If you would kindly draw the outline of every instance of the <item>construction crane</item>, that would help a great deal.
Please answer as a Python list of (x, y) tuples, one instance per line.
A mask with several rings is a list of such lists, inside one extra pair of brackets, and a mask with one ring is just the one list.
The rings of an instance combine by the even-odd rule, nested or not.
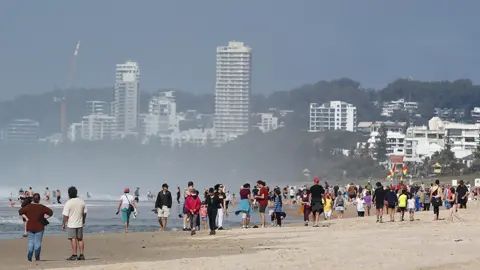
[[(67, 119), (67, 102), (66, 95), (63, 95), (65, 96), (55, 98), (54, 101), (60, 103), (60, 124), (61, 128), (62, 142), (66, 142), (67, 140), (68, 132), (67, 124), (68, 126)], [(80, 46), (80, 40), (79, 40), (76, 45), (73, 55), (72, 61), (71, 64), (67, 78), (66, 87), (65, 91), (68, 91), (70, 89), (74, 73), (75, 73), (76, 65), (76, 59), (78, 55)]]

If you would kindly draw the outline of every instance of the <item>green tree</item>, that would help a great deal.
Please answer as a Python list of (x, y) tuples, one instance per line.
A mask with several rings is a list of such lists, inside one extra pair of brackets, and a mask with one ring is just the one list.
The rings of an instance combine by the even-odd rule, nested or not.
[(378, 162), (382, 162), (386, 160), (387, 154), (387, 129), (384, 123), (379, 127), (378, 136), (376, 139), (376, 143), (375, 150), (376, 158)]

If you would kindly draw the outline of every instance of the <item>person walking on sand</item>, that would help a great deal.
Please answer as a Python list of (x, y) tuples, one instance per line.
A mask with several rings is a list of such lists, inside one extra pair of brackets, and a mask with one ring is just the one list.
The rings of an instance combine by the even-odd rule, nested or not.
[(215, 227), (216, 218), (220, 201), (216, 195), (215, 192), (214, 188), (209, 188), (207, 198), (206, 196), (207, 213), (210, 232), (210, 235), (214, 235), (216, 234)]
[(226, 195), (223, 190), (224, 188), (223, 184), (218, 184), (213, 188), (216, 190), (216, 194), (220, 202), (219, 207), (218, 205), (217, 220), (217, 224), (216, 228), (219, 230), (224, 230), (223, 225), (223, 221), (224, 217), (226, 214)]
[(196, 233), (196, 221), (200, 210), (201, 204), (200, 198), (198, 196), (198, 192), (194, 189), (190, 191), (190, 195), (186, 198), (185, 206), (188, 212), (190, 222), (191, 234), (191, 235), (195, 235)]
[(390, 190), (386, 190), (387, 214), (390, 218), (390, 222), (394, 222), (395, 220), (395, 215), (396, 211), (395, 211), (398, 204), (398, 197), (395, 191), (395, 187), (393, 186), (391, 186)]
[(168, 186), (165, 182), (162, 186), (162, 191), (159, 192), (157, 196), (155, 204), (155, 208), (157, 211), (158, 217), (158, 221), (161, 227), (160, 229), (161, 231), (165, 231), (167, 223), (167, 220), (170, 215), (170, 210), (172, 206), (172, 196), (169, 190), (168, 191)]
[(303, 213), (305, 226), (308, 226), (309, 222), (309, 217), (311, 208), (310, 207), (310, 200), (309, 195), (307, 189), (303, 189), (302, 193), (299, 200), (303, 208)]
[(414, 195), (410, 194), (410, 196), (407, 202), (407, 208), (409, 213), (410, 221), (414, 221), (414, 215), (416, 211), (416, 200)]
[(258, 194), (253, 198), (258, 202), (259, 208), (259, 213), (261, 220), (261, 228), (265, 228), (266, 224), (266, 219), (265, 214), (268, 203), (268, 192), (265, 181), (259, 180), (257, 182), (257, 188), (259, 188)]
[[(398, 198), (398, 205), (400, 213), (400, 220), (403, 221), (404, 221), (404, 216), (407, 209), (407, 202), (408, 200), (407, 191), (406, 189), (402, 189), (401, 194)], [(393, 210), (392, 212), (394, 212)]]
[(377, 224), (378, 222), (382, 223), (383, 210), (385, 198), (386, 196), (385, 197), (386, 192), (385, 192), (384, 188), (380, 182), (377, 182), (376, 184), (376, 188), (374, 192), (373, 200), (375, 203), (376, 208)]
[(366, 189), (365, 196), (364, 196), (366, 215), (369, 216), (370, 216), (370, 212), (372, 205), (372, 200), (371, 191)]
[(439, 219), (439, 208), (442, 204), (441, 195), (442, 197), (442, 193), (439, 185), (440, 183), (438, 179), (434, 181), (436, 182), (435, 183), (431, 189), (430, 193), (430, 197), (431, 203), (433, 207), (434, 215), (434, 219), (435, 221)]
[(362, 194), (360, 192), (357, 196), (357, 197), (354, 202), (354, 205), (356, 205), (357, 211), (357, 216), (360, 217), (364, 217), (365, 215), (365, 201)]
[[(183, 219), (183, 231), (187, 231), (191, 229), (192, 228), (188, 228), (189, 224), (187, 224), (188, 216), (189, 218), (189, 213), (186, 208), (185, 206), (185, 202), (184, 201), (183, 214), (184, 214)], [(194, 189), (194, 184), (191, 180), (190, 182), (189, 180), (187, 189), (185, 189), (184, 193), (184, 197), (185, 201), (190, 196), (190, 192)]]
[(325, 220), (331, 220), (332, 218), (332, 210), (333, 204), (332, 197), (330, 193), (328, 193), (325, 195), (324, 204), (324, 210)]
[[(76, 188), (72, 186), (68, 190), (69, 200), (65, 203), (62, 214), (63, 216), (62, 229), (67, 231), (69, 241), (70, 239), (72, 250), (72, 255), (66, 260), (85, 260), (84, 251), (83, 228), (85, 224), (87, 214), (87, 210), (85, 202), (81, 199), (77, 197), (78, 193)], [(77, 244), (80, 252), (77, 257)]]
[[(337, 214), (337, 218), (339, 219), (343, 219), (343, 215), (345, 210), (345, 197), (343, 196), (339, 193), (337, 197), (335, 198), (334, 203), (334, 208)], [(318, 228), (318, 225), (317, 226)]]
[(310, 205), (312, 213), (313, 213), (314, 223), (313, 227), (318, 227), (318, 224), (320, 216), (323, 213), (324, 209), (323, 202), (325, 190), (324, 189), (320, 184), (319, 186), (319, 179), (315, 177), (314, 182), (314, 186), (313, 184), (310, 188)]
[(53, 215), (53, 211), (49, 208), (41, 204), (40, 203), (40, 194), (34, 193), (32, 198), (32, 202), (27, 205), (23, 207), (19, 210), (19, 214), (26, 220), (26, 226), (28, 241), (28, 247), (27, 260), (31, 262), (34, 254), (36, 261), (40, 261), (41, 250), (42, 242), (45, 226), (48, 225), (48, 221), (46, 219)]
[(463, 180), (460, 180), (459, 184), (456, 190), (457, 199), (458, 205), (459, 203), (461, 210), (462, 208), (466, 209), (467, 208), (468, 196), (468, 189), (465, 185)]
[(454, 187), (452, 187), (450, 191), (450, 196), (447, 200), (451, 206), (449, 210), (450, 212), (450, 218), (453, 223), (454, 217), (455, 217), (460, 220), (461, 220), (459, 216), (457, 215), (458, 205), (458, 196)]
[(129, 188), (125, 188), (124, 190), (124, 194), (121, 196), (116, 214), (117, 216), (121, 210), (122, 216), (122, 217), (125, 227), (125, 233), (128, 233), (129, 223), (131, 214), (135, 212), (136, 206), (135, 201), (133, 196), (128, 193), (130, 193), (130, 189)]

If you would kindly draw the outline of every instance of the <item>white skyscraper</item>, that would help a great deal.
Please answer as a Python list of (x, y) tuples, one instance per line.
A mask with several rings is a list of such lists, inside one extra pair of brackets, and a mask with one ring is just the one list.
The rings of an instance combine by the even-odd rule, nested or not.
[(215, 98), (215, 115), (214, 126), (218, 142), (225, 142), (234, 139), (238, 136), (247, 133), (249, 129), (250, 106), (251, 80), (251, 71), (252, 49), (241, 42), (228, 42), (228, 46), (218, 46), (216, 52), (216, 75)]
[(139, 103), (139, 90), (140, 72), (138, 64), (135, 62), (128, 61), (123, 64), (116, 64), (116, 80), (114, 90), (114, 100), (112, 103), (112, 111), (113, 115), (116, 119), (116, 126), (117, 132), (123, 133), (136, 132), (138, 125)]

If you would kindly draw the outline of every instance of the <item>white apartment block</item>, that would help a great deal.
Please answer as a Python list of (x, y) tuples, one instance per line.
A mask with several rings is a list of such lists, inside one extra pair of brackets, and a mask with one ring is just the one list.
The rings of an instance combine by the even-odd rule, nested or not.
[(258, 113), (253, 115), (258, 118), (258, 121), (254, 127), (258, 128), (261, 131), (265, 133), (268, 132), (278, 129), (280, 126), (278, 117), (275, 117), (273, 113)]
[(455, 123), (443, 121), (438, 117), (434, 117), (428, 121), (429, 123), (428, 127), (411, 127), (407, 129), (405, 153), (405, 161), (414, 162), (420, 162), (426, 157), (431, 157), (435, 152), (443, 150), (446, 143), (449, 142), (456, 158), (462, 158), (472, 154), (475, 150), (479, 140), (480, 124), (469, 124)]
[(191, 130), (179, 131), (173, 132), (169, 134), (162, 134), (157, 137), (163, 145), (174, 147), (181, 147), (187, 145), (204, 146), (208, 144), (209, 142), (213, 142), (215, 138), (215, 129), (189, 129)]
[(252, 49), (242, 42), (230, 41), (227, 46), (218, 46), (216, 52), (216, 74), (215, 97), (215, 115), (214, 126), (217, 136), (217, 141), (220, 143), (228, 141), (248, 132), (249, 128), (250, 108), (251, 79), (252, 59)]
[(139, 101), (139, 93), (140, 72), (138, 64), (135, 62), (128, 61), (123, 64), (116, 64), (116, 78), (114, 90), (114, 100), (112, 103), (112, 113), (116, 120), (116, 128), (118, 133), (129, 133), (136, 132), (138, 127)]
[(165, 133), (175, 131), (177, 131), (179, 127), (179, 121), (177, 117), (176, 106), (175, 98), (172, 91), (168, 91), (166, 92), (161, 92), (151, 98), (149, 102), (149, 107), (148, 114), (144, 120), (144, 123), (146, 126), (150, 135), (157, 135), (161, 133)]
[[(387, 156), (392, 156), (390, 155), (398, 156), (402, 156), (404, 155), (405, 143), (405, 135), (404, 133), (387, 131)], [(370, 138), (366, 141), (368, 142), (370, 146), (368, 147), (374, 151), (377, 142), (379, 138), (379, 132), (375, 131), (370, 134)]]
[(352, 132), (356, 131), (357, 120), (357, 116), (356, 107), (351, 104), (345, 102), (339, 101), (331, 101), (328, 103), (321, 104), (313, 103), (310, 104), (310, 111), (309, 132), (315, 132), (327, 130), (339, 130), (350, 131)]
[(108, 115), (108, 107), (107, 102), (103, 101), (87, 101), (86, 104), (86, 115), (90, 115), (103, 114)]
[(90, 115), (82, 117), (81, 126), (81, 138), (84, 140), (94, 141), (99, 140), (107, 139), (111, 138), (116, 131), (116, 118), (114, 117), (102, 114), (95, 115)]

